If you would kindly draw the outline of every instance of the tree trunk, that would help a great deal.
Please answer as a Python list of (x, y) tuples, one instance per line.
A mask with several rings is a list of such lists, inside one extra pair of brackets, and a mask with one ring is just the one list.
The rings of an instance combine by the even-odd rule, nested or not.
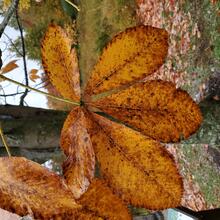
[[(21, 106), (15, 106), (7, 105), (5, 106), (0, 106), (0, 118), (2, 125), (3, 131), (5, 135), (7, 142), (13, 155), (24, 156), (32, 160), (36, 160), (39, 162), (43, 162), (49, 158), (60, 153), (59, 146), (59, 139), (62, 126), (66, 116), (67, 116), (67, 112), (51, 110), (47, 110), (38, 108), (34, 108)], [(5, 149), (3, 147), (2, 142), (0, 145), (0, 151), (1, 155), (6, 155)]]

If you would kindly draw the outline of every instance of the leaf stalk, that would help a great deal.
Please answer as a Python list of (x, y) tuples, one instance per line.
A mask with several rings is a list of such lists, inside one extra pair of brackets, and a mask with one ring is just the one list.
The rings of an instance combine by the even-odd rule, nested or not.
[(39, 90), (29, 86), (23, 84), (7, 77), (1, 74), (0, 73), (0, 78), (3, 78), (1, 79), (6, 80), (17, 85), (22, 87), (36, 92), (40, 94), (45, 95), (56, 100), (57, 100), (67, 103), (77, 106), (80, 106), (80, 104), (81, 103), (77, 102), (67, 99), (59, 97), (53, 95)]
[(9, 157), (11, 157), (11, 154), (8, 146), (3, 132), (1, 124), (0, 125), (0, 136), (3, 144), (6, 150)]

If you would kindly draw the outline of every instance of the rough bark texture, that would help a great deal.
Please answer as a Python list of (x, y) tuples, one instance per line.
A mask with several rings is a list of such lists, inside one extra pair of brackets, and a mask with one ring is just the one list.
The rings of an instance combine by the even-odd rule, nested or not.
[(216, 100), (220, 100), (220, 70), (216, 70), (210, 78), (208, 82), (206, 87), (205, 96), (209, 99), (214, 98)]
[[(59, 142), (60, 132), (67, 113), (62, 111), (48, 110), (43, 109), (26, 107), (22, 106), (15, 106), (7, 105), (5, 106), (0, 106), (0, 119), (2, 123), (3, 131), (6, 137), (8, 145), (9, 145), (13, 155), (22, 155), (34, 160), (39, 160), (43, 162), (47, 159), (51, 157), (55, 154), (60, 152), (59, 147)], [(1, 155), (5, 154), (4, 148), (2, 147), (2, 143), (0, 143), (0, 151)]]
[(188, 141), (190, 143), (197, 144), (195, 143), (202, 144), (207, 144), (215, 146), (219, 146), (220, 136), (220, 101), (210, 98), (211, 99), (208, 98), (204, 100), (199, 104), (203, 115), (203, 122), (200, 128)]

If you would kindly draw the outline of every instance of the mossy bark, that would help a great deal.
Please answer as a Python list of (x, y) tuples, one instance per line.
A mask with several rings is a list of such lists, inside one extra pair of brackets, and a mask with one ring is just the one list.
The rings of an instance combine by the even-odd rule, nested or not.
[(203, 121), (201, 126), (199, 130), (188, 140), (185, 142), (192, 144), (206, 144), (218, 147), (220, 151), (220, 101), (219, 101), (212, 99), (205, 99), (199, 104), (203, 115)]

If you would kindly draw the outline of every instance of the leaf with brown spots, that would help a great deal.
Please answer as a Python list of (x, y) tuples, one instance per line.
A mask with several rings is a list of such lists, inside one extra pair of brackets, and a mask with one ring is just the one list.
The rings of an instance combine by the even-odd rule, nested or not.
[(71, 189), (75, 197), (75, 198), (79, 198), (87, 189), (90, 183), (94, 176), (95, 166), (95, 157), (91, 141), (88, 133), (86, 128), (86, 124), (84, 115), (81, 109), (78, 107), (72, 110), (69, 114), (64, 124), (61, 134), (61, 147), (64, 151), (67, 156), (66, 160), (63, 164), (63, 173), (65, 178), (68, 185)]
[(64, 98), (71, 99), (69, 100), (79, 101), (80, 96), (79, 74), (76, 51), (73, 49), (71, 49), (71, 40), (67, 36), (61, 27), (57, 26), (58, 25), (51, 24), (48, 28), (46, 33), (42, 42), (41, 50), (42, 54), (42, 60), (43, 66), (45, 71), (48, 75), (51, 82), (56, 88)]
[(144, 134), (157, 140), (165, 142), (174, 142), (179, 141), (181, 137), (187, 138), (198, 129), (202, 120), (202, 116), (198, 106), (186, 92), (180, 89), (176, 89), (174, 84), (170, 82), (160, 81), (146, 81), (148, 82), (139, 83), (117, 93), (101, 99), (93, 103), (98, 108), (125, 123), (137, 129)]
[(116, 123), (95, 114), (91, 115), (87, 112), (87, 126), (97, 159), (100, 165), (100, 169), (102, 174), (107, 181), (109, 185), (122, 199), (135, 206), (139, 206), (151, 209), (164, 209), (170, 207), (175, 207), (179, 205), (182, 195), (183, 188), (182, 181), (172, 157), (160, 143), (149, 138), (125, 126)]
[(114, 220), (131, 220), (131, 217), (125, 204), (123, 204), (122, 200), (117, 197), (107, 185), (104, 180), (96, 179), (94, 179), (90, 185), (88, 189), (77, 202), (81, 204), (85, 210), (88, 210), (92, 212), (92, 213), (96, 213), (97, 216), (101, 216), (103, 219)]
[(76, 204), (75, 200), (73, 195), (64, 182), (59, 176), (54, 173), (49, 171), (45, 168), (38, 164), (21, 157), (0, 157), (0, 207), (9, 211), (15, 212), (19, 215), (25, 215), (30, 214), (37, 219), (70, 219), (75, 219), (74, 217), (75, 215), (81, 207), (80, 205)]
[(165, 58), (167, 54), (168, 46), (168, 35), (166, 31), (162, 29), (157, 28), (148, 26), (136, 26), (138, 27), (127, 28), (124, 32), (120, 33), (114, 37), (104, 50), (98, 62), (94, 68), (85, 90), (85, 95), (94, 95), (117, 88), (121, 86), (129, 84), (144, 78), (148, 75), (156, 71), (164, 62)]

